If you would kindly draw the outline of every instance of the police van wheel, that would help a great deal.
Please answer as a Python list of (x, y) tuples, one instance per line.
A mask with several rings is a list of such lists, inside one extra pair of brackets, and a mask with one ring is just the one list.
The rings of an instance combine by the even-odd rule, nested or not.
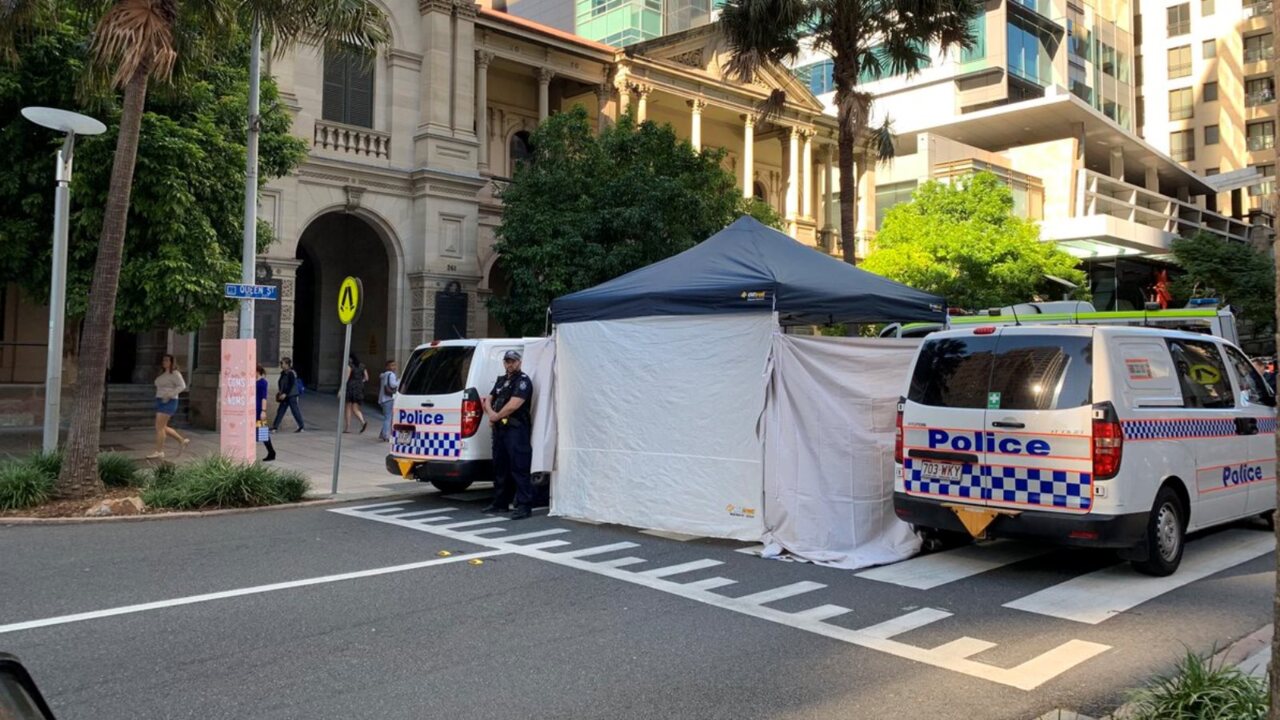
[(1265, 526), (1270, 530), (1275, 530), (1276, 510), (1275, 509), (1263, 512), (1260, 516)]
[(1171, 575), (1177, 570), (1182, 558), (1185, 542), (1185, 512), (1176, 494), (1170, 488), (1166, 487), (1161, 489), (1157, 496), (1148, 520), (1146, 539), (1148, 551), (1146, 560), (1133, 562), (1135, 569), (1142, 573), (1159, 577)]
[(431, 484), (435, 486), (441, 493), (447, 494), (458, 493), (466, 490), (472, 483), (472, 481), (466, 480), (430, 480)]

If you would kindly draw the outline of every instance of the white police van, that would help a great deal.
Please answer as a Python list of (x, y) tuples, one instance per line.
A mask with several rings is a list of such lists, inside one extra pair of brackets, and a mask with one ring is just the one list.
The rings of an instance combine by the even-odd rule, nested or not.
[(480, 398), (487, 396), (497, 378), (504, 374), (503, 355), (510, 350), (523, 351), (523, 341), (516, 339), (464, 339), (432, 342), (415, 348), (406, 366), (393, 405), (392, 432), (385, 464), (389, 473), (431, 483), (443, 492), (460, 492), (477, 480), (488, 481), (493, 477), (491, 431), (485, 419)]
[(1117, 326), (980, 326), (937, 332), (925, 339), (917, 353), (907, 393), (899, 405), (894, 503), (897, 517), (920, 528), (982, 536), (1041, 538), (1068, 545), (1119, 549), (1140, 571), (1155, 575), (1171, 575), (1180, 564), (1185, 533), (1252, 516), (1271, 517), (1275, 507), (1276, 451), (1275, 395), (1239, 348), (1220, 338), (1175, 330)]

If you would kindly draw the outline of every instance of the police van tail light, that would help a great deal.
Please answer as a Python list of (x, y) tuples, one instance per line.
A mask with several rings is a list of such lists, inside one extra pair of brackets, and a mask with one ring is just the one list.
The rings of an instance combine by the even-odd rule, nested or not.
[(894, 454), (895, 462), (901, 465), (904, 461), (904, 434), (903, 425), (905, 400), (900, 397), (897, 406), (895, 438)]
[(1120, 468), (1123, 452), (1123, 431), (1114, 407), (1109, 401), (1093, 405), (1092, 437), (1093, 441), (1092, 459), (1094, 480), (1106, 480), (1116, 476)]
[(478, 430), (483, 416), (483, 409), (477, 391), (473, 389), (468, 389), (462, 402), (461, 411), (461, 437), (466, 438), (474, 436)]

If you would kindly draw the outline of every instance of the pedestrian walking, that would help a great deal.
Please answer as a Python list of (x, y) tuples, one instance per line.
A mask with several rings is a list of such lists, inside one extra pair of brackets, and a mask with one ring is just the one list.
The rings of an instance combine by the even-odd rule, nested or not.
[(379, 402), (383, 415), (383, 422), (379, 437), (383, 441), (389, 441), (391, 433), (394, 396), (398, 389), (399, 381), (397, 374), (397, 362), (393, 359), (387, 359), (384, 372), (380, 374), (379, 397)]
[(278, 381), (278, 391), (275, 398), (278, 404), (277, 410), (271, 430), (278, 431), (285, 415), (286, 409), (290, 411), (297, 426), (295, 432), (303, 432), (306, 428), (300, 408), (299, 399), (301, 388), (301, 384), (290, 357), (283, 357), (280, 363), (281, 374)]
[(349, 358), (348, 365), (348, 377), (346, 387), (346, 426), (343, 432), (350, 432), (351, 421), (353, 416), (359, 419), (361, 426), (359, 432), (363, 433), (367, 428), (367, 422), (363, 414), (361, 407), (364, 401), (364, 387), (368, 380), (368, 371), (353, 353)]
[(177, 412), (180, 394), (188, 388), (178, 369), (173, 354), (164, 354), (161, 360), (161, 371), (155, 380), (155, 451), (148, 455), (146, 459), (162, 459), (166, 456), (164, 450), (167, 437), (171, 436), (179, 442), (179, 457), (191, 440), (185, 437), (169, 426), (172, 416)]
[(493, 460), (495, 475), (493, 501), (483, 512), (506, 512), (513, 499), (516, 507), (510, 519), (522, 519), (531, 516), (534, 494), (530, 473), (532, 456), (530, 402), (533, 388), (531, 379), (521, 371), (521, 353), (511, 350), (504, 353), (504, 368), (506, 373), (498, 378), (489, 396), (483, 399), (483, 408), (492, 428)]
[(256, 412), (258, 432), (258, 439), (264, 443), (268, 454), (263, 461), (268, 462), (276, 460), (276, 454), (269, 433), (260, 432), (266, 430), (268, 417), (267, 416), (266, 404), (269, 392), (269, 382), (266, 378), (263, 366), (257, 364), (256, 399)]

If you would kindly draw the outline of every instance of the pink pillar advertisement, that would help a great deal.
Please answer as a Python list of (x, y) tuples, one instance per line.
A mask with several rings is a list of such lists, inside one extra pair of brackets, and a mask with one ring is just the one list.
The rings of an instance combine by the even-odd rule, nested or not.
[(256, 396), (256, 340), (224, 339), (221, 346), (221, 374), (219, 388), (220, 426), (220, 446), (221, 454), (236, 461), (250, 463), (255, 460), (256, 420), (255, 414)]

